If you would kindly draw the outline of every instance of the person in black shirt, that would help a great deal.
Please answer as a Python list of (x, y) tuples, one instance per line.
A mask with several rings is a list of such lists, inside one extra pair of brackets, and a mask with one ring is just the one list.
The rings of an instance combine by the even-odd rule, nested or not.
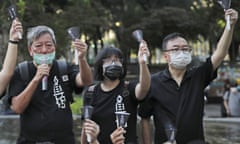
[(204, 103), (204, 88), (216, 77), (217, 71), (217, 67), (219, 66), (226, 55), (231, 42), (235, 24), (238, 18), (238, 13), (232, 9), (225, 10), (225, 17), (230, 14), (231, 24), (231, 28), (229, 31), (226, 27), (216, 49), (211, 57), (210, 57), (200, 66), (187, 69), (187, 65), (191, 62), (191, 48), (184, 36), (178, 33), (171, 33), (164, 38), (162, 46), (165, 58), (168, 63), (168, 67), (164, 70), (152, 75), (151, 82), (151, 88), (148, 101), (140, 106), (139, 110), (139, 114), (142, 118), (144, 144), (150, 144), (150, 140), (149, 121), (151, 116), (153, 116), (155, 127), (155, 144), (161, 144), (167, 141), (178, 144), (197, 143), (204, 143), (203, 127), (202, 122)]
[[(87, 144), (87, 135), (90, 135), (91, 138), (90, 143), (93, 144), (101, 143), (99, 144), (115, 144), (119, 143), (132, 144), (136, 144), (138, 143), (136, 131), (137, 111), (137, 107), (140, 101), (144, 99), (147, 94), (150, 87), (150, 75), (148, 67), (144, 59), (144, 54), (149, 57), (149, 52), (146, 42), (142, 41), (143, 44), (139, 47), (138, 55), (139, 69), (140, 73), (139, 78), (139, 82), (135, 81), (126, 81), (124, 80), (126, 73), (126, 61), (121, 50), (117, 48), (109, 47), (102, 49), (98, 54), (95, 60), (94, 70), (94, 74), (95, 80), (99, 81), (99, 83), (94, 85), (93, 94), (89, 96), (88, 93), (92, 86), (88, 87), (84, 97), (84, 106), (89, 105), (93, 106), (93, 111), (91, 119), (87, 119), (84, 123), (82, 131), (81, 144)], [(115, 112), (129, 114), (129, 117), (127, 121), (127, 124), (123, 126), (119, 126), (116, 120)]]
[[(55, 60), (56, 42), (55, 36), (53, 30), (46, 26), (37, 26), (30, 29), (27, 36), (28, 42), (28, 49), (30, 54), (33, 58), (33, 61), (27, 62), (27, 68), (29, 80), (28, 82), (22, 76), (19, 67), (16, 68), (13, 78), (11, 80), (9, 87), (9, 101), (12, 110), (20, 115), (20, 135), (17, 141), (18, 144), (52, 143), (57, 144), (74, 144), (75, 140), (73, 132), (73, 124), (72, 113), (70, 107), (70, 103), (73, 102), (72, 97), (72, 91), (78, 92), (78, 93), (82, 91), (83, 86), (88, 85), (92, 83), (92, 75), (91, 70), (85, 58), (86, 50), (87, 52), (87, 45), (78, 39), (73, 42), (73, 46), (78, 50), (79, 67), (68, 63), (66, 63), (66, 72), (64, 75), (60, 75), (59, 66)], [(44, 77), (47, 78), (47, 87), (42, 81)]]

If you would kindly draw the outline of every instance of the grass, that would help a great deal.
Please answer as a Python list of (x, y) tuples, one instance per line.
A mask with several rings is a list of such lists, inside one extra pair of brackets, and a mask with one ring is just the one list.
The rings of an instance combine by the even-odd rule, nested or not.
[(74, 104), (73, 102), (70, 106), (73, 114), (80, 115), (81, 115), (81, 109), (83, 105), (83, 101), (82, 96), (78, 96), (74, 95), (73, 98), (74, 96)]

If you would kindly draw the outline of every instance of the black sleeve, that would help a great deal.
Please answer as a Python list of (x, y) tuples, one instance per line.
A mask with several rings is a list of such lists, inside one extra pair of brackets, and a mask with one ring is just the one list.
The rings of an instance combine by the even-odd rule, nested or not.
[(140, 100), (137, 99), (135, 94), (135, 90), (138, 83), (138, 81), (136, 80), (132, 81), (131, 80), (128, 87), (130, 94), (130, 96), (133, 96), (131, 98), (135, 100), (133, 101), (138, 101), (136, 102), (141, 103), (145, 101), (149, 98), (150, 90), (149, 91), (144, 99)]
[(153, 106), (152, 108), (153, 105), (150, 99), (147, 99), (147, 100), (141, 103), (138, 109), (138, 115), (143, 118), (150, 118), (153, 113)]
[(138, 82), (136, 81), (130, 81), (128, 87), (128, 89), (132, 100), (133, 99), (134, 101), (138, 101), (135, 94), (135, 90)]
[(207, 58), (206, 62), (202, 65), (204, 72), (200, 72), (200, 73), (205, 74), (205, 86), (206, 86), (213, 80), (217, 77), (217, 70), (219, 69), (214, 70), (213, 67), (211, 60), (211, 57)]
[(82, 96), (83, 94), (83, 103), (84, 107), (86, 105), (93, 105), (93, 101), (96, 91), (97, 87), (99, 87), (99, 84), (97, 83), (95, 83), (91, 85), (84, 88), (83, 92)]
[(74, 87), (74, 92), (77, 94), (79, 94), (83, 91), (84, 87), (78, 87), (76, 84), (76, 77), (79, 72), (79, 66), (77, 65), (69, 64), (68, 66), (68, 70), (70, 70), (70, 79), (73, 89)]

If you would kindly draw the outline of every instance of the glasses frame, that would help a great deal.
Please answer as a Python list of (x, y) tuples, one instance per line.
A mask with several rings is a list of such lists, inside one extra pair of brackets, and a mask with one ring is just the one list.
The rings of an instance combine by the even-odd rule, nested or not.
[(181, 51), (184, 53), (191, 52), (192, 50), (193, 49), (189, 46), (185, 46), (182, 48), (179, 47), (165, 50), (162, 51), (166, 52), (179, 53)]

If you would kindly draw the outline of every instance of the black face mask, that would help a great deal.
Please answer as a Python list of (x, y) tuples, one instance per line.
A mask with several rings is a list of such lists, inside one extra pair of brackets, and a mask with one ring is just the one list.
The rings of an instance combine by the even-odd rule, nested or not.
[(123, 69), (122, 66), (116, 65), (110, 65), (106, 67), (105, 66), (105, 70), (104, 75), (111, 80), (115, 80), (121, 77), (123, 73)]

